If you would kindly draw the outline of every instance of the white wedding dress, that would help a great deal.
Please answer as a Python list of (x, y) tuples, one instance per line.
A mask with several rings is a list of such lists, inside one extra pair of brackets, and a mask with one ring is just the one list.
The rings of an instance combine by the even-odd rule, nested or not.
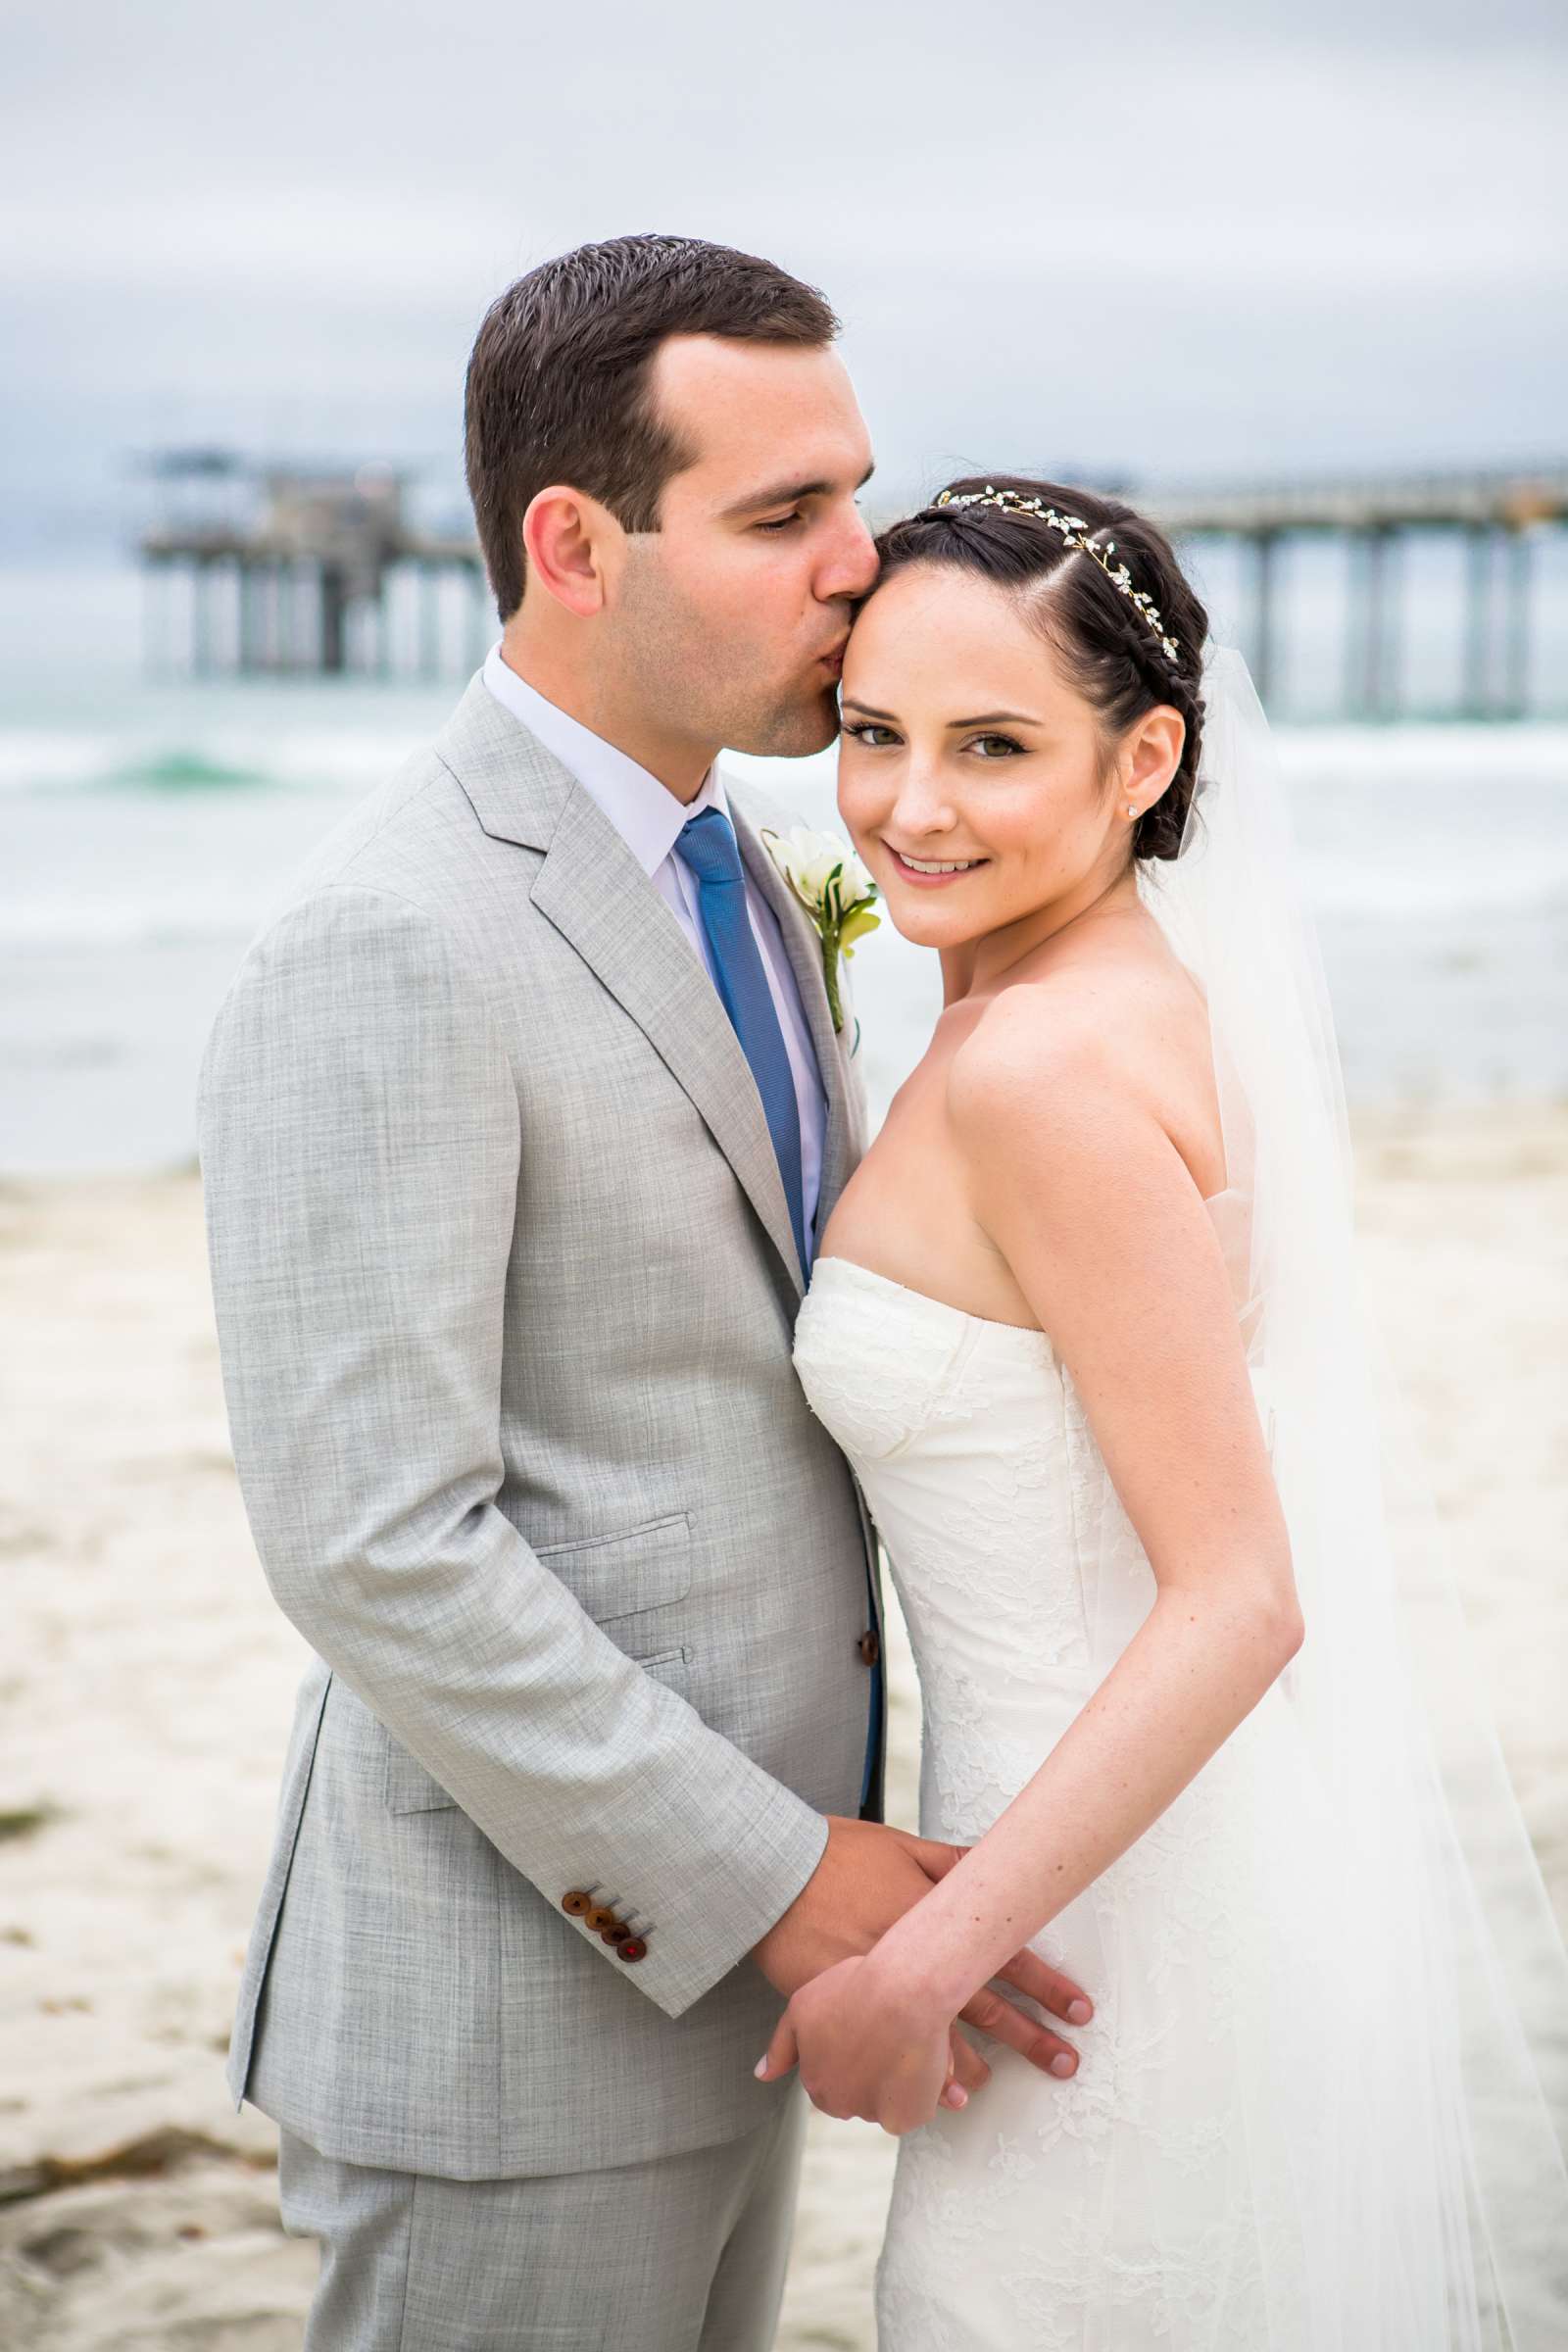
[[(1558, 2116), (1568, 2101), (1568, 1963), (1479, 1691), (1441, 1538), (1360, 1299), (1352, 1236), (1350, 1149), (1332, 1018), (1266, 721), (1238, 655), (1205, 649), (1203, 766), (1177, 858), (1139, 872), (1140, 892), (1207, 1002), (1228, 1185), (1208, 1202), (1283, 1509), (1307, 1636), (1301, 1651), (1177, 1801), (1035, 1940), (1095, 1998), (1075, 2077), (1059, 2082), (997, 2044), (985, 2088), (903, 2141), (877, 2291), (882, 2352), (1560, 2352), (1568, 2336), (1568, 2169)], [(923, 1700), (922, 1832), (955, 1843), (978, 1840), (1038, 1769), (1127, 1646), (1156, 1597), (1151, 1564), (1121, 1505), (1070, 1376), (1044, 1332), (984, 1320), (845, 1259), (818, 1257), (796, 1324), (795, 1362), (809, 1402), (855, 1467), (883, 1537), (916, 1654)]]
[[(1337, 2327), (1336, 2153), (1317, 2127), (1318, 2089), (1355, 1995), (1350, 1954), (1322, 1949), (1314, 1921), (1334, 1859), (1321, 1836), (1285, 1691), (1277, 1686), (1165, 1815), (1034, 1941), (1080, 1982), (1097, 2002), (1072, 2080), (1049, 2079), (1002, 2044), (985, 2043), (994, 2078), (962, 2112), (948, 2111), (902, 2142), (876, 2300), (883, 2352), (1267, 2352), (1361, 2342)], [(839, 1257), (818, 1258), (795, 1333), (795, 1363), (809, 1402), (854, 1465), (883, 1537), (918, 1663), (923, 1704), (922, 1835), (964, 1843), (978, 1839), (1034, 1773), (1125, 1646), (1155, 1597), (1152, 1569), (1111, 1484), (1070, 1378), (1044, 1333), (979, 1318)], [(1230, 1191), (1210, 1201), (1247, 1331), (1245, 1204)]]

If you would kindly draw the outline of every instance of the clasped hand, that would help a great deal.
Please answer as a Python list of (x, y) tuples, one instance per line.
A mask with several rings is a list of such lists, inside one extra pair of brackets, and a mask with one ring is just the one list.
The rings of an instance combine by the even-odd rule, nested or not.
[(798, 2065), (803, 2085), (818, 2110), (839, 2119), (862, 2118), (899, 2136), (930, 2121), (948, 2091), (947, 2104), (965, 2104), (967, 2095), (954, 2081), (955, 2059), (951, 2021), (890, 1984), (879, 1984), (874, 1954), (842, 1960), (806, 1984), (792, 1998), (758, 2070), (759, 2079), (772, 2082)]
[[(960, 1857), (962, 1849), (914, 1838), (906, 1833), (835, 1817), (819, 1871), (755, 1955), (788, 2005), (757, 2073), (763, 2082), (777, 2079), (799, 2065), (803, 2084), (815, 2105), (835, 2118), (863, 2117), (898, 2135), (928, 2122), (940, 2104), (957, 2108), (989, 2079), (990, 2069), (940, 2003), (878, 1951), (879, 1940)], [(958, 2008), (958, 2018), (1008, 2044), (1041, 2070), (1063, 2080), (1077, 2070), (1077, 2054), (1057, 2033), (1028, 2016), (1005, 1986), (1073, 2026), (1089, 2022), (1093, 2007), (1080, 1986), (1025, 1947)]]

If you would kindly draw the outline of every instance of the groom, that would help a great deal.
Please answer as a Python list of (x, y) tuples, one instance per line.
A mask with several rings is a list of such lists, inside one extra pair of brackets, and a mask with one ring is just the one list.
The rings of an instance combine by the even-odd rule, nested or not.
[[(236, 1462), (270, 1589), (318, 1654), (299, 1692), (272, 1859), (243, 1978), (228, 2082), (279, 2123), (283, 2220), (323, 2241), (311, 2352), (763, 2351), (781, 2293), (805, 2101), (752, 2075), (790, 1990), (841, 1957), (865, 1951), (953, 1856), (878, 1824), (883, 1714), (874, 1542), (849, 1469), (794, 1383), (790, 1340), (813, 1247), (865, 1141), (853, 1031), (834, 1033), (813, 926), (760, 844), (759, 799), (713, 769), (718, 747), (805, 756), (833, 740), (838, 656), (876, 561), (855, 495), (870, 469), (866, 438), (822, 298), (763, 261), (687, 239), (636, 236), (567, 254), (512, 286), (483, 320), (467, 373), (468, 483), (505, 634), (440, 737), (333, 834), (286, 909), (250, 951), (217, 1021), (202, 1077), (201, 1134), (214, 1287)], [(1065, 2044), (993, 1990), (968, 2014), (1047, 2066)], [(1061, 2014), (1076, 1989), (1030, 1961), (1012, 1982)], [(986, 2074), (958, 2035), (958, 2084)]]

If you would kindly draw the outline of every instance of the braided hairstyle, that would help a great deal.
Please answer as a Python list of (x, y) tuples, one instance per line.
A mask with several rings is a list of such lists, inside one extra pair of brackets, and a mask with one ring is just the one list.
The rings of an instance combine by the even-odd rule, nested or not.
[(1151, 598), (1179, 651), (1172, 661), (1129, 596), (1118, 590), (1094, 559), (1067, 547), (1058, 531), (1038, 517), (987, 505), (929, 507), (890, 526), (877, 540), (881, 582), (912, 563), (952, 565), (1029, 597), (1035, 618), (1071, 682), (1095, 710), (1107, 735), (1118, 736), (1157, 705), (1174, 708), (1186, 723), (1182, 759), (1166, 792), (1135, 821), (1131, 850), (1137, 858), (1174, 858), (1197, 785), (1204, 712), (1199, 684), (1208, 618), (1161, 531), (1123, 503), (1091, 492), (1021, 477), (995, 474), (958, 479), (948, 486), (949, 497), (1004, 489), (1084, 519), (1090, 536), (1114, 538), (1116, 563), (1125, 563), (1135, 587)]

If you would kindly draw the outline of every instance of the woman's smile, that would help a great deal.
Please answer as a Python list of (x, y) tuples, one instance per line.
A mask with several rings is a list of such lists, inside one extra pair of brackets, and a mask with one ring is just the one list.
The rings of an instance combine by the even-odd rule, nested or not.
[(961, 880), (964, 875), (988, 864), (991, 860), (981, 858), (961, 860), (944, 859), (913, 860), (884, 839), (884, 846), (889, 850), (900, 875), (917, 887), (939, 887)]

